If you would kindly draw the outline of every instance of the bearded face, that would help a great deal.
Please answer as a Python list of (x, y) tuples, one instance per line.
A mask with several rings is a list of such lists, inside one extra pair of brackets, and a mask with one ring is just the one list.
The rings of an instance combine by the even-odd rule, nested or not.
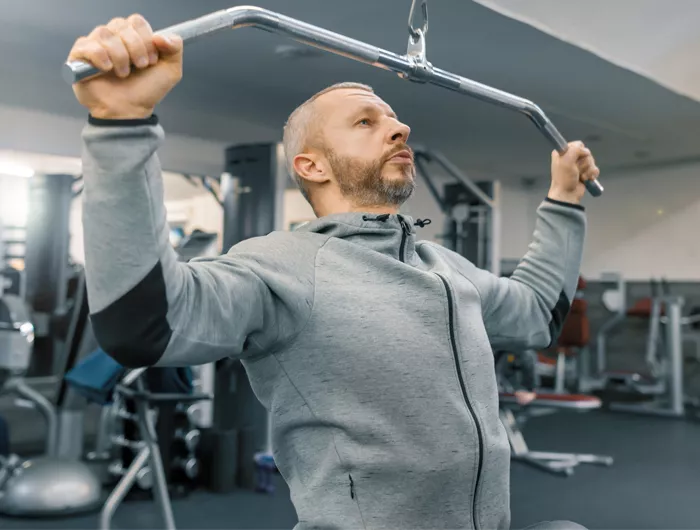
[[(351, 200), (358, 206), (375, 206), (382, 205), (399, 206), (405, 203), (413, 194), (415, 187), (415, 167), (412, 160), (413, 156), (410, 148), (404, 145), (394, 149), (379, 160), (371, 161), (341, 156), (331, 149), (326, 149), (326, 155), (341, 192), (343, 196)], [(398, 153), (403, 151), (410, 153), (410, 160), (403, 160), (392, 158)]]

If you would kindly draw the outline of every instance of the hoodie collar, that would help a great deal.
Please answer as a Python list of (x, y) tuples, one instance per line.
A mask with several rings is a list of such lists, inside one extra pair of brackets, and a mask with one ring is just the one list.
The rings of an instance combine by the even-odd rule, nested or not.
[(412, 217), (401, 214), (383, 214), (357, 213), (353, 212), (329, 215), (317, 219), (299, 227), (297, 231), (318, 233), (337, 238), (361, 245), (386, 255), (409, 262), (413, 259), (415, 248), (415, 236), (414, 221)]

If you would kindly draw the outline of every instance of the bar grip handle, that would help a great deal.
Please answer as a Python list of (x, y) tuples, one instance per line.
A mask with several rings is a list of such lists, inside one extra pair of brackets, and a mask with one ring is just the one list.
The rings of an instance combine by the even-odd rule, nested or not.
[[(592, 197), (599, 197), (603, 194), (604, 188), (597, 179), (592, 180), (588, 180), (584, 182), (585, 187)], [(561, 156), (566, 153), (568, 149), (568, 143), (565, 148), (557, 148), (557, 150)]]
[(102, 73), (98, 68), (89, 63), (81, 61), (68, 61), (63, 66), (61, 72), (62, 77), (65, 82), (71, 85), (92, 77), (99, 75)]

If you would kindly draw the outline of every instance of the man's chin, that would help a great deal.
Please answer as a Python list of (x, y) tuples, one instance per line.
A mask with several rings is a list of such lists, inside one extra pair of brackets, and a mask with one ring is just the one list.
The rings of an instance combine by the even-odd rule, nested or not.
[(409, 171), (408, 167), (395, 167), (393, 168), (385, 168), (381, 175), (383, 179), (390, 180), (412, 181), (415, 180), (415, 172), (412, 167)]

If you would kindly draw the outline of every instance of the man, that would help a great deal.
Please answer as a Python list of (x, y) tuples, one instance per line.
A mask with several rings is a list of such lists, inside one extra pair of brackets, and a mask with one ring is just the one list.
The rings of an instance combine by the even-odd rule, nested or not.
[[(599, 175), (592, 156), (581, 143), (573, 143), (565, 156), (553, 155), (551, 191), (540, 207), (533, 244), (511, 279), (497, 278), (437, 244), (416, 241), (412, 219), (397, 213), (414, 188), (414, 164), (407, 143), (410, 131), (368, 87), (352, 84), (331, 88), (294, 111), (284, 131), (289, 167), (320, 218), (297, 231), (279, 232), (242, 242), (220, 257), (181, 264), (169, 244), (160, 168), (156, 153), (164, 134), (153, 113), (156, 105), (182, 77), (182, 41), (155, 35), (142, 16), (126, 19), (116, 19), (76, 42), (69, 59), (89, 61), (109, 74), (75, 85), (76, 97), (91, 113), (84, 134), (84, 228), (87, 283), (94, 331), (102, 347), (125, 366), (204, 364), (225, 357), (241, 358), (257, 397), (272, 414), (274, 458), (289, 487), (299, 520), (298, 528), (387, 529), (505, 529), (509, 527), (509, 447), (499, 417), (492, 348), (543, 348), (555, 339), (576, 288), (585, 231), (585, 216), (579, 202), (584, 192), (583, 181)], [(581, 528), (574, 524), (552, 523), (547, 528)]]

